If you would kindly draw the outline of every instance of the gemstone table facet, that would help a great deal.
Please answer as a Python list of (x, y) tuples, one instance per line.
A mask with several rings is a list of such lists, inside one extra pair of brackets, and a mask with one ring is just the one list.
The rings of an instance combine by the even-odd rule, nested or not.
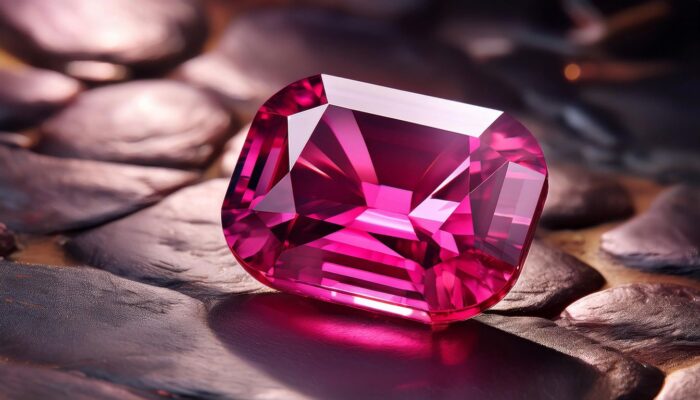
[(227, 242), (237, 260), (252, 276), (274, 289), (429, 323), (443, 323), (470, 318), (500, 301), (515, 283), (533, 237), (547, 191), (547, 169), (541, 149), (527, 129), (504, 112), (326, 75), (318, 75), (290, 84), (268, 100), (254, 118), (222, 207), (222, 223)]

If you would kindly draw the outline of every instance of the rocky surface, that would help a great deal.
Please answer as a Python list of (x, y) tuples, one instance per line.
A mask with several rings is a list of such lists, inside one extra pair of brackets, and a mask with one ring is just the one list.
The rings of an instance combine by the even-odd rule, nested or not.
[(54, 1), (50, 0), (25, 0), (20, 4), (12, 0), (1, 0), (0, 5), (0, 45), (32, 64), (59, 70), (87, 80), (97, 81), (119, 79), (134, 74), (151, 73), (168, 68), (196, 53), (202, 46), (206, 33), (206, 20), (200, 3), (193, 0), (144, 0), (136, 3), (128, 0), (105, 0), (98, 2), (75, 0)]
[(700, 358), (700, 290), (678, 285), (666, 284), (643, 284), (639, 283), (616, 287), (592, 294), (577, 301), (566, 308), (557, 322), (560, 325), (580, 333), (606, 345), (617, 349), (643, 362), (664, 367)]
[[(331, 12), (307, 9), (283, 10), (250, 12), (233, 20), (213, 52), (189, 61), (182, 66), (177, 73), (180, 78), (210, 89), (220, 94), (238, 109), (248, 113), (254, 112), (264, 100), (288, 84), (311, 75), (324, 73), (452, 99), (469, 99), (484, 106), (510, 104), (514, 96), (505, 86), (488, 78), (447, 49), (435, 43), (413, 41), (388, 25)], [(347, 62), (353, 58), (360, 58), (367, 61), (360, 63)], [(271, 60), (285, 60), (282, 64)]]
[(554, 229), (569, 228), (579, 228), (598, 224), (631, 216), (634, 211), (631, 197), (627, 191), (615, 178), (599, 173), (594, 173), (580, 167), (568, 166), (552, 166), (549, 171), (549, 192), (540, 222), (543, 226)]
[(0, 223), (0, 258), (8, 255), (14, 251), (17, 247), (16, 239), (13, 233), (2, 223)]
[[(550, 348), (574, 358), (592, 367), (599, 373), (598, 378), (589, 388), (589, 398), (629, 399), (652, 399), (663, 383), (663, 374), (658, 369), (637, 362), (608, 347), (586, 337), (557, 326), (553, 321), (531, 317), (507, 317), (492, 315), (485, 315), (476, 318), (481, 322), (509, 333)], [(584, 397), (583, 393), (579, 393), (579, 397)]]
[(602, 287), (605, 281), (603, 277), (593, 268), (573, 256), (535, 240), (532, 245), (521, 274), (513, 289), (498, 303), (490, 310), (500, 314), (515, 315), (534, 315), (546, 317), (552, 317), (558, 314), (570, 303)]
[(14, 69), (8, 68), (0, 68), (0, 129), (19, 129), (39, 122), (57, 109), (65, 105), (79, 93), (81, 86), (78, 81), (53, 71), (31, 68)]
[(657, 400), (692, 400), (697, 398), (700, 391), (700, 364), (697, 364), (691, 367), (674, 372), (667, 377), (666, 382), (662, 390), (658, 395)]
[(93, 268), (26, 265), (0, 261), (0, 306), (3, 316), (0, 320), (0, 357), (7, 357), (18, 362), (30, 362), (81, 373), (88, 377), (99, 379), (168, 397), (215, 399), (225, 398), (246, 399), (278, 398), (295, 399), (304, 397), (273, 380), (239, 355), (229, 350), (207, 326), (207, 310), (201, 302), (173, 291), (127, 280)]
[(227, 246), (222, 232), (220, 211), (228, 180), (221, 179), (207, 182), (181, 190), (152, 207), (117, 221), (77, 235), (67, 245), (68, 250), (77, 258), (87, 263), (123, 276), (161, 286), (165, 286), (201, 298), (221, 296), (234, 292), (238, 293), (259, 289), (260, 285), (239, 266)]
[(2, 387), (2, 398), (11, 399), (32, 399), (99, 400), (135, 400), (148, 398), (122, 387), (98, 380), (87, 378), (79, 374), (71, 373), (49, 368), (24, 365), (13, 363), (0, 362), (0, 387)]
[(89, 227), (119, 217), (156, 202), (166, 194), (196, 179), (196, 174), (159, 168), (128, 166), (83, 160), (69, 160), (37, 155), (24, 150), (0, 147), (0, 220), (15, 232), (47, 233), (64, 231)]
[(230, 134), (232, 126), (231, 118), (215, 99), (203, 92), (183, 83), (163, 80), (147, 80), (108, 86), (87, 91), (80, 95), (74, 103), (41, 126), (43, 138), (38, 151), (56, 156), (170, 167), (191, 168), (203, 168), (213, 159)]
[(700, 277), (700, 207), (700, 187), (679, 185), (668, 189), (657, 197), (648, 210), (625, 223), (602, 235), (601, 248), (628, 265), (644, 269), (679, 274), (687, 274)]

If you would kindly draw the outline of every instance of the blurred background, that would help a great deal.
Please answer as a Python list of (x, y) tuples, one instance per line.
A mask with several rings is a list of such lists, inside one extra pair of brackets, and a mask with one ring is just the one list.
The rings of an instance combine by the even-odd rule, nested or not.
[[(44, 130), (53, 138), (55, 129), (36, 129), (44, 119), (71, 102), (79, 91), (133, 79), (164, 78), (187, 82), (213, 94), (235, 114), (237, 126), (247, 123), (261, 102), (287, 83), (312, 74), (327, 73), (501, 109), (514, 113), (542, 142), (549, 160), (575, 161), (599, 169), (619, 170), (665, 182), (700, 179), (700, 2), (693, 0), (527, 0), (523, 1), (333, 0), (263, 0), (255, 1), (209, 0), (90, 1), (80, 0), (4, 0), (0, 2), (0, 130), (0, 143), (23, 147), (39, 146), (48, 154), (63, 153), (55, 138), (41, 144)], [(43, 70), (27, 71), (28, 65), (61, 73), (52, 75)], [(148, 101), (132, 107), (148, 107)]]

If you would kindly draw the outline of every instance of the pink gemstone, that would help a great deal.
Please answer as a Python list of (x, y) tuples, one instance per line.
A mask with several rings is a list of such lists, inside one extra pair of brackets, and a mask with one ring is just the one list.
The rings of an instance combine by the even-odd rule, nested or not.
[(503, 112), (326, 75), (318, 75), (291, 84), (269, 99), (256, 115), (236, 167), (222, 209), (222, 221), (227, 242), (236, 258), (250, 274), (271, 288), (429, 323), (443, 323), (473, 317), (502, 299), (516, 281), (532, 239), (547, 191), (547, 169), (540, 146), (526, 128)]

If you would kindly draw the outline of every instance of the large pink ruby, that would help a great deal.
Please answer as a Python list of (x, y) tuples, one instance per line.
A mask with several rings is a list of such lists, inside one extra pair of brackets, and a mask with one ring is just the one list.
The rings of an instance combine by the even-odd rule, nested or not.
[(291, 84), (269, 99), (256, 115), (235, 170), (222, 209), (223, 232), (234, 255), (247, 271), (271, 288), (430, 323), (442, 323), (472, 317), (501, 300), (516, 281), (534, 233), (547, 191), (547, 169), (540, 146), (526, 128), (503, 112), (326, 75), (317, 75)]

